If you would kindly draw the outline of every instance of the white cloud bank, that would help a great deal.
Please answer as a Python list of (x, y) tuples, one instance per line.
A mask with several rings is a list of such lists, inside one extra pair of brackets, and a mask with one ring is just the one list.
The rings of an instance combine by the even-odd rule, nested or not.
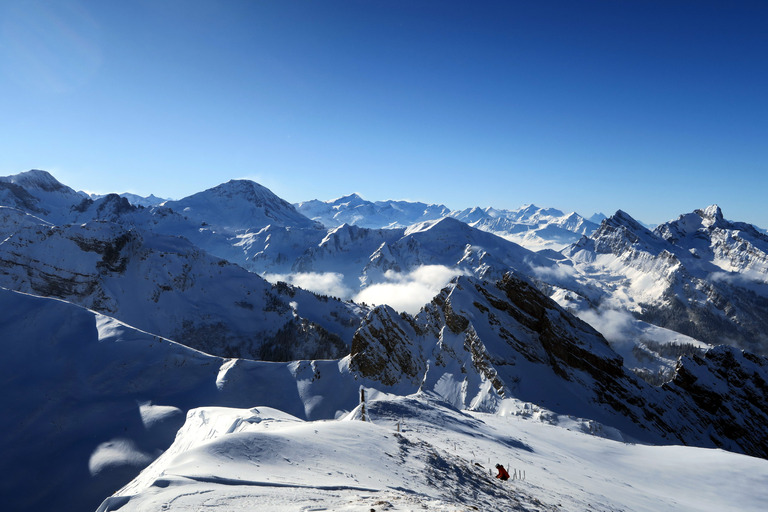
[(341, 273), (330, 272), (320, 273), (310, 272), (308, 273), (280, 274), (265, 274), (261, 277), (272, 283), (282, 281), (312, 292), (319, 294), (346, 299), (351, 298), (353, 291), (343, 284), (344, 277)]
[(387, 282), (372, 284), (361, 291), (353, 298), (357, 302), (363, 302), (374, 305), (386, 304), (398, 311), (414, 314), (434, 297), (450, 280), (459, 275), (469, 275), (466, 271), (439, 265), (424, 265), (408, 273), (401, 273), (388, 271), (384, 274)]
[(581, 310), (576, 312), (577, 316), (589, 324), (602, 334), (608, 341), (614, 344), (621, 345), (632, 343), (633, 338), (637, 337), (637, 321), (629, 312), (620, 310), (608, 309), (603, 311), (587, 310)]

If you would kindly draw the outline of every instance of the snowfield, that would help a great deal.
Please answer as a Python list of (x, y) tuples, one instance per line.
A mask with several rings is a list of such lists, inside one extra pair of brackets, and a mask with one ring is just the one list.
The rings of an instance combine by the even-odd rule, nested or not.
[[(504, 415), (457, 411), (427, 393), (403, 397), (383, 395), (366, 403), (367, 421), (361, 421), (361, 407), (340, 420), (304, 421), (266, 406), (249, 409), (199, 408), (190, 411), (172, 446), (133, 481), (104, 502), (98, 512), (159, 510), (172, 511), (226, 510), (295, 511), (299, 510), (400, 511), (420, 510), (621, 511), (763, 511), (768, 497), (768, 461), (722, 451), (678, 446), (649, 446), (623, 443), (581, 431), (589, 422), (534, 413), (531, 406), (508, 400)], [(505, 483), (494, 478), (496, 462), (508, 468), (513, 478)]]

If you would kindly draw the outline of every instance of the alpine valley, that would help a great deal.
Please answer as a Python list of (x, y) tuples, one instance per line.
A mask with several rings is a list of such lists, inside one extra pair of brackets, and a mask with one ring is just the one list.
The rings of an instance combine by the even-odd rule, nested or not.
[[(312, 200), (292, 205), (257, 183), (237, 179), (179, 200), (121, 195), (92, 196), (69, 188), (44, 171), (35, 170), (0, 178), (0, 372), (5, 397), (0, 402), (0, 496), (5, 510), (110, 511), (480, 510), (561, 511), (764, 510), (768, 495), (768, 233), (753, 225), (728, 220), (714, 204), (651, 228), (622, 211), (589, 217), (528, 204), (516, 210), (481, 208), (454, 211), (442, 205), (397, 201), (368, 201), (355, 194), (331, 201)], [(512, 480), (494, 479), (496, 462), (508, 467)]]

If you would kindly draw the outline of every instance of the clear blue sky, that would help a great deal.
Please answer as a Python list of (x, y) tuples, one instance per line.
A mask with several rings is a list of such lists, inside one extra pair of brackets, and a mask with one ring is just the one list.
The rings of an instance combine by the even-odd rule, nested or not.
[(411, 199), (461, 208), (473, 206), (516, 208), (526, 202), (589, 214), (623, 209), (643, 222), (658, 223), (713, 203), (721, 205), (727, 218), (768, 225), (768, 1), (649, 0), (403, 1), (178, 0), (84, 1), (4, 0), (0, 6), (0, 174), (9, 175), (33, 168), (44, 168), (73, 188), (103, 193), (124, 191), (180, 198), (237, 177), (256, 180), (288, 200), (331, 199), (356, 191), (368, 199)]

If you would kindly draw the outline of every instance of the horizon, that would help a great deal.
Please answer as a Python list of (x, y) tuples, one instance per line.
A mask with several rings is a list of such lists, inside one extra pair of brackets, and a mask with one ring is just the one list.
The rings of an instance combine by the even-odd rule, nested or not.
[(490, 2), (470, 6), (462, 2), (288, 2), (140, 1), (124, 4), (71, 0), (56, 2), (11, 0), (0, 6), (0, 91), (7, 121), (0, 132), (5, 142), (0, 174), (13, 175), (34, 168), (46, 170), (69, 187), (100, 194), (113, 192), (180, 199), (233, 179), (250, 179), (292, 203), (316, 199), (326, 201), (354, 193), (370, 201), (401, 200), (445, 205), (454, 211), (478, 206), (512, 210), (528, 203), (588, 216), (622, 210), (646, 224), (659, 224), (717, 203), (728, 218), (768, 228), (764, 196), (768, 186), (768, 70), (766, 66), (768, 5), (763, 2), (686, 2), (585, 0), (576, 4), (562, 0)]
[[(476, 205), (460, 209), (448, 208), (452, 211), (461, 211), (465, 209), (479, 208), (483, 209), (490, 208), (498, 210), (514, 211), (524, 209), (531, 206), (542, 209), (553, 209), (561, 211), (564, 215), (575, 213), (587, 220), (597, 217), (609, 218), (616, 214), (619, 210), (607, 214), (601, 211), (593, 211), (589, 213), (570, 211), (559, 208), (555, 205), (548, 205), (544, 206), (533, 203), (524, 203), (512, 208), (499, 208), (493, 205)], [(85, 194), (92, 198), (99, 198), (111, 194), (125, 195), (130, 194), (146, 199), (153, 196), (164, 201), (177, 201), (190, 196), (176, 197), (166, 197), (151, 193), (144, 195), (131, 192), (95, 192), (75, 188), (60, 180), (52, 173), (43, 169), (30, 169), (16, 175), (26, 172), (39, 171), (45, 172), (64, 185), (78, 193)], [(337, 196), (331, 199), (325, 199), (313, 198), (290, 203), (295, 206), (303, 202), (315, 200), (328, 203), (355, 195), (366, 201), (374, 203), (378, 202), (399, 201), (415, 203), (420, 202), (408, 199), (370, 199), (357, 192)], [(660, 224), (678, 219), (680, 216), (700, 210), (704, 210), (711, 206), (716, 206), (722, 210), (721, 206), (715, 202), (709, 205), (699, 207), (687, 212), (681, 212), (675, 217), (661, 223), (648, 223), (644, 219), (636, 217), (623, 209), (619, 209), (648, 228), (653, 228)], [(191, 195), (206, 191), (231, 181), (245, 180), (254, 181), (247, 178), (234, 178), (202, 190), (195, 192)], [(731, 218), (723, 211), (724, 218), (733, 222), (746, 222), (742, 220)], [(447, 206), (440, 203), (422, 203), (434, 206)], [(750, 223), (762, 230), (767, 230), (762, 226)], [(14, 175), (7, 175), (0, 178), (7, 178)], [(282, 199), (279, 195), (275, 194)]]

